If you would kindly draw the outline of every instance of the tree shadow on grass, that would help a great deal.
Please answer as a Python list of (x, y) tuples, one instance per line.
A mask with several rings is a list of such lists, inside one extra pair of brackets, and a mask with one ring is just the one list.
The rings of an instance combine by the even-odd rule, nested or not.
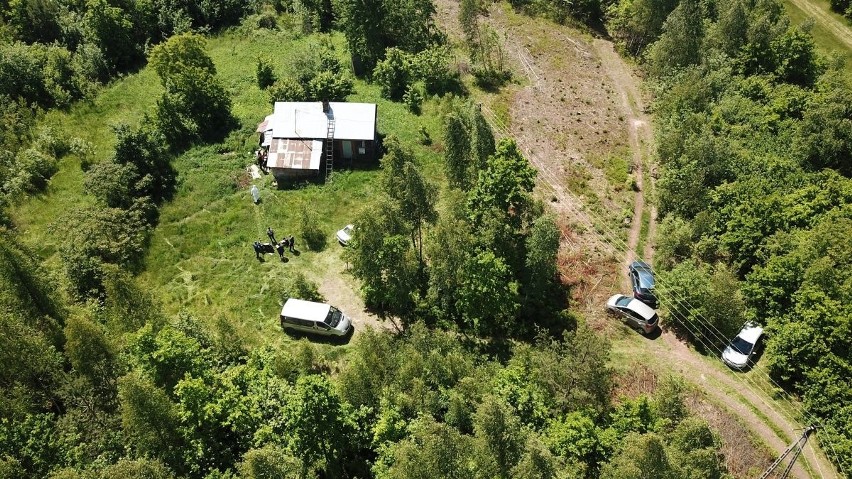
[(343, 336), (327, 336), (301, 332), (285, 328), (283, 328), (284, 333), (289, 337), (296, 340), (304, 338), (308, 340), (312, 343), (332, 345), (346, 345), (350, 343), (354, 335), (356, 327), (352, 325), (348, 333)]

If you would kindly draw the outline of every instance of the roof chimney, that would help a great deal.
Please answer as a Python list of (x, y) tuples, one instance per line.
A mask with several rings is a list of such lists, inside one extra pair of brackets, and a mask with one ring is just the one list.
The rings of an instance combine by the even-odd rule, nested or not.
[(322, 104), (323, 112), (327, 114), (330, 110), (330, 105), (328, 100), (327, 99), (323, 99), (325, 100), (322, 100)]

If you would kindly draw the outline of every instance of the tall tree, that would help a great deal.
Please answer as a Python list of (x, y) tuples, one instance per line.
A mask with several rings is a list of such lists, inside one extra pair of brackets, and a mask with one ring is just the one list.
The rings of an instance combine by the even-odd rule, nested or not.
[(141, 375), (133, 373), (120, 379), (118, 389), (121, 408), (122, 426), (130, 444), (141, 454), (163, 459), (168, 464), (173, 465), (180, 464), (180, 456), (182, 445), (182, 440), (175, 426), (178, 422), (175, 406), (169, 399), (165, 392)]
[(671, 0), (621, 0), (612, 3), (606, 8), (605, 15), (608, 28), (620, 45), (631, 55), (638, 56), (645, 50), (646, 46), (654, 42), (659, 36), (662, 31), (664, 22), (672, 10), (676, 7), (677, 3)]
[(426, 180), (419, 171), (412, 151), (402, 146), (400, 142), (394, 137), (389, 137), (385, 142), (386, 152), (382, 160), (383, 174), (383, 186), (388, 196), (398, 203), (398, 210), (409, 227), (412, 245), (417, 253), (418, 265), (418, 271), (421, 293), (425, 295), (426, 280), (424, 276), (425, 270), (425, 262), (423, 254), (423, 227), (428, 224), (434, 224), (437, 219), (437, 214), (434, 206), (437, 194), (437, 188)]
[(522, 216), (530, 202), (529, 194), (535, 185), (534, 180), (536, 171), (523, 156), (514, 140), (510, 139), (503, 139), (497, 146), (494, 154), (488, 158), (486, 169), (480, 172), (476, 184), (470, 194), (469, 205), (474, 223), (480, 222), (490, 208), (495, 208), (504, 213), (511, 224), (518, 230)]
[(182, 148), (195, 140), (214, 141), (223, 138), (232, 125), (231, 104), (231, 97), (216, 77), (216, 71), (212, 61), (204, 50), (204, 39), (200, 35), (189, 33), (174, 36), (153, 48), (150, 55), (149, 62), (158, 74), (166, 90), (157, 104), (157, 112), (156, 117), (158, 128), (173, 148)]
[(483, 477), (498, 477), (504, 479), (509, 478), (512, 470), (519, 461), (525, 443), (525, 434), (519, 421), (511, 407), (498, 397), (489, 395), (485, 397), (478, 407), (473, 421), (480, 468), (479, 474)]
[(805, 111), (796, 136), (796, 149), (797, 155), (804, 166), (813, 169), (832, 168), (848, 178), (852, 176), (852, 164), (849, 160), (852, 155), (852, 88), (845, 76), (836, 71), (831, 71), (821, 78), (817, 86), (818, 93), (814, 95)]
[(473, 469), (474, 457), (471, 437), (460, 434), (455, 428), (437, 422), (429, 416), (424, 416), (409, 426), (411, 434), (405, 439), (384, 450), (372, 470), (378, 479), (464, 479), (472, 477), (474, 473)]
[(296, 452), (302, 461), (303, 474), (318, 461), (322, 461), (323, 468), (329, 476), (339, 476), (342, 456), (347, 442), (347, 424), (344, 416), (345, 410), (327, 377), (315, 375), (305, 375), (297, 380), (293, 396), (287, 411), (286, 424), (290, 449)]
[(653, 44), (650, 51), (650, 66), (652, 73), (661, 77), (676, 68), (697, 64), (701, 61), (701, 47), (704, 35), (704, 14), (701, 2), (697, 0), (682, 0), (668, 17), (663, 25), (663, 33), (658, 41)]
[(343, 0), (335, 4), (339, 10), (338, 16), (352, 56), (356, 74), (372, 72), (377, 62), (383, 58), (387, 48), (396, 47), (409, 53), (416, 53), (425, 49), (439, 38), (433, 19), (435, 12), (435, 6), (431, 0), (404, 0), (400, 2), (391, 2), (387, 0)]
[(664, 443), (658, 435), (651, 433), (641, 435), (632, 433), (623, 440), (620, 451), (613, 457), (609, 463), (604, 465), (600, 477), (604, 479), (636, 479), (653, 478), (665, 479), (672, 476), (672, 467), (669, 462)]
[(410, 229), (399, 209), (399, 204), (388, 197), (376, 199), (375, 206), (366, 210), (355, 219), (359, 233), (347, 251), (347, 259), (352, 262), (353, 272), (362, 282), (362, 289), (367, 306), (404, 319), (414, 310), (414, 295), (418, 289), (418, 261), (411, 247)]

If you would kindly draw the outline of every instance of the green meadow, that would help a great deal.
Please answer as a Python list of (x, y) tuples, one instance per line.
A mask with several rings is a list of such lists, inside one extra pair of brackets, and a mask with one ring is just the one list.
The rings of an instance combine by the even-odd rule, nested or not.
[[(283, 30), (273, 31), (243, 25), (209, 38), (207, 46), (221, 80), (233, 97), (233, 112), (240, 125), (220, 144), (195, 146), (172, 160), (179, 177), (175, 197), (161, 206), (159, 223), (152, 234), (139, 280), (160, 301), (164, 311), (171, 316), (183, 310), (202, 320), (224, 319), (241, 329), (251, 340), (261, 342), (286, 340), (276, 323), (283, 289), (298, 271), (320, 284), (334, 276), (337, 287), (349, 288), (348, 296), (356, 294), (358, 285), (349, 273), (333, 234), (352, 220), (374, 192), (379, 170), (378, 161), (335, 171), (332, 182), (312, 181), (275, 187), (271, 174), (253, 181), (247, 170), (257, 141), (256, 127), (273, 109), (266, 93), (256, 85), (256, 64), (259, 57), (271, 60), (278, 76), (287, 76), (287, 53), (319, 40), (319, 35), (298, 35)], [(147, 68), (106, 85), (92, 100), (79, 103), (66, 112), (50, 112), (42, 122), (66, 137), (78, 137), (93, 143), (96, 163), (112, 155), (113, 137), (111, 126), (120, 123), (138, 124), (151, 114), (163, 90), (155, 73)], [(61, 220), (64, 212), (90, 204), (93, 199), (83, 194), (84, 175), (79, 157), (67, 156), (45, 192), (16, 207), (12, 213), (26, 243), (52, 266), (60, 267), (57, 248), (62, 239), (53, 234), (50, 226)], [(427, 177), (442, 183), (439, 160), (442, 104), (438, 101), (427, 102), (420, 117), (410, 113), (403, 104), (381, 99), (379, 88), (356, 79), (356, 91), (348, 101), (377, 103), (379, 135), (394, 135), (415, 150)], [(281, 263), (276, 255), (266, 255), (264, 262), (257, 261), (251, 245), (254, 240), (266, 241), (266, 226), (272, 227), (279, 237), (296, 234), (298, 256), (288, 253), (288, 262)], [(309, 251), (299, 239), (298, 220), (302, 208), (313, 212), (329, 241), (322, 251)], [(337, 32), (329, 38), (341, 58), (345, 58), (345, 39)], [(254, 206), (249, 190), (253, 183), (260, 189), (262, 202)], [(434, 142), (426, 147), (420, 143), (423, 128)]]

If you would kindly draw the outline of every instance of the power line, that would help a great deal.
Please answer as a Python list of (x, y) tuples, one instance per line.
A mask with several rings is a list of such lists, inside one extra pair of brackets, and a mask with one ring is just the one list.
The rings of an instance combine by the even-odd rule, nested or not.
[[(622, 253), (613, 244), (620, 243), (624, 245), (624, 252), (628, 251), (629, 247), (618, 235), (614, 234), (605, 221), (601, 221), (602, 225), (600, 234), (608, 239), (607, 245), (616, 253)], [(715, 326), (699, 314), (695, 314), (695, 319), (707, 332), (711, 334), (723, 345), (728, 341)], [(763, 399), (762, 395), (750, 387), (749, 383), (759, 388), (755, 380), (748, 377), (733, 376), (738, 380), (757, 398), (780, 417), (784, 417)], [(670, 296), (681, 308), (685, 305), (691, 310), (696, 310), (687, 300), (680, 297), (668, 288), (665, 283), (658, 280), (657, 287), (662, 293), (671, 292)], [(511, 137), (507, 128), (492, 111), (485, 107), (484, 108), (492, 125), (502, 136)], [(709, 347), (693, 329), (688, 326), (685, 318), (678, 318), (675, 310), (671, 310), (671, 316), (682, 324), (702, 345), (708, 351), (722, 351), (719, 349)], [(806, 412), (797, 408), (786, 392), (767, 374), (767, 379), (780, 389), (790, 404), (789, 408), (794, 420), (797, 412), (802, 417), (811, 416)], [(550, 178), (552, 182), (558, 184), (558, 179), (555, 174), (547, 169), (544, 163), (537, 159), (531, 150), (526, 153), (539, 166), (539, 170), (545, 176)], [(595, 225), (583, 214), (578, 214), (579, 212), (569, 201), (566, 206), (574, 211), (577, 217), (595, 230)], [(519, 147), (524, 148), (524, 144), (518, 140)], [(838, 460), (838, 467), (842, 470), (842, 466)], [(569, 193), (570, 196), (579, 201), (575, 196)], [(641, 260), (641, 256), (637, 253), (637, 258)], [(819, 462), (818, 458), (814, 455), (815, 460)], [(761, 370), (754, 366), (752, 369)], [(753, 361), (749, 360), (753, 366)], [(779, 403), (779, 408), (783, 405)]]

